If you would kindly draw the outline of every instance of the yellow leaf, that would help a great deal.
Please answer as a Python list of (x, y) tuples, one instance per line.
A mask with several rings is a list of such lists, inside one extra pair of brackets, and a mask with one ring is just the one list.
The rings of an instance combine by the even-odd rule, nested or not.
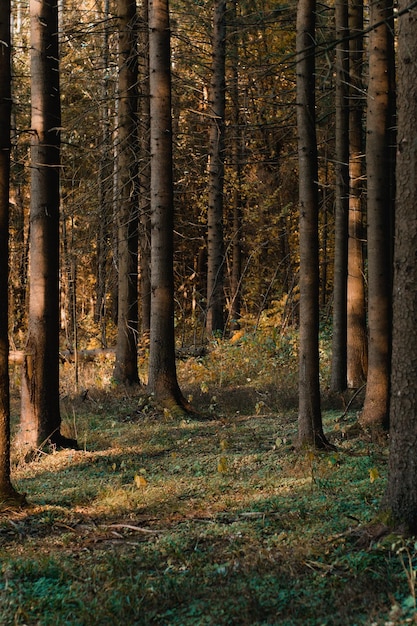
[(134, 482), (137, 488), (143, 488), (147, 486), (147, 482), (146, 478), (142, 475), (140, 475), (136, 474), (134, 477)]
[(235, 343), (238, 341), (244, 336), (245, 332), (244, 330), (239, 330), (235, 332), (234, 333), (230, 339), (230, 343)]
[(223, 456), (221, 456), (218, 462), (217, 469), (219, 473), (226, 473), (228, 469), (228, 465), (227, 458)]
[(220, 442), (220, 446), (221, 450), (226, 450), (228, 447), (228, 441), (226, 439), (222, 439)]
[(380, 477), (379, 473), (377, 468), (374, 467), (369, 470), (370, 480), (371, 483), (373, 483), (376, 479)]

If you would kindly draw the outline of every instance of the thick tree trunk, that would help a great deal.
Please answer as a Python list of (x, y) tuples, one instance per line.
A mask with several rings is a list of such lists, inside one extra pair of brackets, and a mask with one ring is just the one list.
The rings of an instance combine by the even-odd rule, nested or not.
[(137, 348), (138, 344), (138, 179), (137, 94), (138, 67), (137, 50), (137, 25), (136, 0), (119, 0), (118, 6), (119, 12), (119, 129), (118, 162), (119, 204), (117, 212), (118, 236), (118, 329), (114, 377), (118, 382), (126, 384), (139, 384)]
[(9, 507), (12, 502), (19, 504), (24, 502), (24, 497), (19, 496), (12, 485), (10, 471), (10, 409), (8, 357), (9, 353), (8, 330), (8, 287), (9, 249), (8, 245), (9, 231), (9, 191), (10, 157), (11, 79), (10, 56), (11, 39), (10, 34), (10, 0), (0, 0), (0, 510), (4, 504)]
[(417, 335), (416, 330), (417, 308), (417, 254), (417, 176), (417, 83), (415, 79), (417, 67), (417, 44), (415, 14), (411, 11), (400, 13), (407, 8), (408, 3), (402, 0), (399, 4), (398, 57), (398, 129), (397, 174), (397, 192), (395, 220), (392, 365), (390, 400), (390, 454), (388, 484), (383, 504), (384, 508), (389, 510), (395, 523), (400, 524), (414, 536), (417, 532), (417, 359)]
[(224, 166), (225, 101), (225, 65), (226, 43), (226, 0), (214, 0), (213, 11), (212, 71), (209, 94), (210, 131), (209, 144), (209, 171), (207, 251), (208, 255), (207, 270), (207, 318), (206, 327), (209, 334), (216, 332), (224, 332), (224, 252), (223, 229), (223, 200)]
[(314, 53), (316, 0), (299, 0), (297, 12), (297, 113), (299, 176), (299, 227), (300, 249), (300, 319), (299, 396), (298, 435), (300, 445), (312, 445), (318, 447), (325, 447), (327, 442), (323, 432), (320, 401), (318, 333), (319, 329), (319, 261), (318, 238), (318, 173), (315, 119), (315, 57)]
[(395, 167), (395, 159), (392, 140), (394, 93), (394, 82), (392, 74), (394, 49), (392, 4), (390, 0), (382, 0), (370, 3), (370, 26), (378, 25), (369, 32), (369, 70), (367, 120), (367, 147), (366, 151), (367, 173), (368, 290), (368, 375), (364, 408), (360, 418), (360, 423), (365, 426), (381, 429), (388, 429), (389, 421), (389, 388), (391, 337), (391, 293), (392, 287), (391, 264), (393, 199), (390, 186), (391, 168)]
[(336, 177), (335, 200), (335, 243), (334, 276), (333, 321), (331, 389), (336, 392), (345, 391), (347, 384), (347, 278), (349, 183), (349, 114), (348, 91), (349, 63), (348, 44), (346, 39), (348, 34), (348, 7), (347, 0), (336, 0), (335, 6), (336, 38), (338, 42), (336, 49), (336, 89), (335, 148), (336, 157), (335, 172)]
[(183, 412), (186, 404), (179, 387), (177, 379), (175, 357), (173, 249), (174, 211), (172, 158), (171, 78), (169, 5), (167, 0), (149, 0), (149, 32), (150, 90), (151, 143), (151, 313), (149, 375), (148, 385), (151, 392), (173, 413)]
[(30, 452), (47, 442), (62, 446), (76, 446), (76, 442), (65, 438), (60, 433), (61, 422), (59, 398), (59, 211), (60, 129), (61, 125), (60, 106), (58, 31), (58, 5), (44, 0), (30, 0), (31, 29), (31, 106), (32, 114), (31, 155), (30, 255), (30, 288), (28, 333), (22, 377), (20, 440), (23, 449)]
[(363, 113), (363, 91), (362, 78), (363, 52), (363, 0), (352, 0), (349, 6), (350, 54), (350, 78), (349, 151), (349, 176), (350, 180), (348, 230), (349, 234), (348, 243), (347, 319), (347, 384), (349, 388), (359, 388), (366, 379), (367, 367), (366, 307), (365, 300), (363, 249), (364, 236), (362, 210), (363, 180), (363, 135), (362, 131)]

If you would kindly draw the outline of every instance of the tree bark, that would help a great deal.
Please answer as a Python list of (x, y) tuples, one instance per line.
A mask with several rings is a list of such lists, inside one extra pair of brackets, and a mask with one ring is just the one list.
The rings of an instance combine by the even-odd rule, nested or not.
[(0, 0), (0, 508), (11, 503), (20, 504), (24, 503), (24, 497), (19, 495), (15, 490), (11, 482), (10, 465), (10, 405), (9, 370), (8, 358), (9, 352), (8, 329), (8, 305), (9, 233), (9, 187), (11, 143), (10, 139), (11, 125), (11, 78), (10, 55), (11, 42), (10, 29), (10, 0)]
[(224, 331), (224, 255), (223, 224), (224, 151), (225, 119), (225, 66), (226, 44), (226, 0), (214, 0), (213, 11), (212, 71), (209, 92), (210, 134), (209, 139), (209, 174), (207, 251), (208, 255), (207, 268), (207, 319), (206, 326), (208, 334)]
[(142, 31), (140, 40), (141, 46), (141, 53), (139, 57), (141, 63), (140, 70), (141, 91), (140, 98), (140, 151), (141, 155), (140, 174), (140, 217), (139, 233), (140, 241), (140, 286), (141, 308), (141, 328), (142, 336), (149, 336), (150, 326), (151, 304), (151, 230), (150, 203), (150, 106), (149, 83), (149, 28), (148, 3), (144, 0), (142, 8)]
[(408, 3), (402, 0), (399, 4), (398, 53), (398, 87), (398, 140), (396, 190), (394, 266), (393, 314), (392, 365), (390, 399), (390, 453), (388, 483), (383, 505), (391, 514), (392, 522), (402, 525), (413, 535), (417, 532), (417, 361), (417, 335), (416, 330), (417, 308), (417, 260), (416, 256), (417, 244), (417, 178), (415, 174), (417, 170), (417, 83), (415, 79), (417, 67), (417, 46), (415, 13), (406, 11)]
[(119, 205), (117, 211), (118, 237), (118, 327), (114, 378), (119, 382), (125, 384), (139, 384), (137, 345), (138, 347), (138, 184), (137, 87), (138, 76), (136, 0), (118, 0), (119, 14), (119, 128), (118, 163)]
[(297, 58), (296, 62), (297, 84), (297, 114), (299, 177), (299, 228), (300, 250), (300, 303), (299, 392), (298, 436), (300, 445), (312, 445), (319, 448), (326, 447), (328, 443), (324, 435), (322, 425), (319, 380), (319, 353), (318, 342), (319, 320), (319, 260), (318, 237), (318, 170), (315, 119), (315, 17), (316, 5), (315, 0), (299, 0), (297, 11)]
[(389, 425), (389, 384), (391, 348), (391, 294), (392, 286), (391, 265), (393, 198), (390, 184), (391, 168), (395, 168), (395, 156), (393, 142), (393, 125), (394, 93), (393, 60), (394, 52), (392, 3), (388, 0), (370, 2), (370, 27), (375, 26), (369, 33), (369, 72), (367, 110), (367, 146), (366, 151), (367, 173), (368, 307), (368, 369), (366, 393), (363, 411), (360, 417), (360, 422), (363, 426), (387, 430)]
[(347, 318), (347, 384), (349, 388), (359, 388), (366, 379), (367, 367), (366, 307), (365, 300), (363, 249), (364, 234), (363, 229), (362, 204), (363, 188), (363, 135), (362, 131), (363, 113), (363, 90), (362, 77), (363, 55), (363, 0), (351, 0), (349, 7), (349, 29), (351, 38), (349, 42), (350, 52), (350, 78), (349, 151), (349, 171), (350, 187), (349, 191), (348, 244)]
[(58, 5), (44, 0), (30, 0), (31, 31), (31, 111), (32, 115), (31, 156), (30, 252), (30, 289), (28, 334), (22, 375), (21, 418), (19, 439), (23, 449), (29, 453), (48, 442), (61, 446), (76, 447), (76, 442), (61, 435), (61, 421), (59, 401), (59, 277), (60, 131), (61, 126), (58, 31)]
[(234, 0), (231, 4), (231, 23), (233, 31), (231, 35), (232, 75), (230, 89), (229, 88), (233, 110), (233, 133), (231, 139), (232, 164), (235, 176), (232, 203), (233, 210), (232, 219), (232, 266), (230, 276), (230, 295), (231, 301), (229, 318), (231, 329), (236, 330), (240, 328), (241, 304), (242, 258), (242, 227), (243, 221), (242, 198), (242, 154), (243, 150), (240, 126), (241, 122), (239, 92), (239, 73), (238, 69), (239, 49), (239, 41), (237, 21), (237, 2)]
[(349, 183), (349, 111), (348, 94), (349, 60), (347, 37), (348, 33), (348, 5), (347, 0), (336, 0), (335, 7), (336, 37), (337, 41), (336, 54), (336, 105), (335, 128), (335, 155), (336, 159), (335, 170), (336, 181), (335, 194), (335, 237), (333, 319), (331, 386), (331, 390), (335, 392), (341, 392), (345, 390), (347, 385), (347, 278)]
[(171, 81), (169, 0), (149, 0), (149, 34), (151, 150), (151, 316), (149, 370), (148, 386), (158, 400), (174, 414), (183, 412), (187, 408), (187, 404), (181, 393), (177, 380), (175, 356), (173, 244), (174, 216), (172, 153)]

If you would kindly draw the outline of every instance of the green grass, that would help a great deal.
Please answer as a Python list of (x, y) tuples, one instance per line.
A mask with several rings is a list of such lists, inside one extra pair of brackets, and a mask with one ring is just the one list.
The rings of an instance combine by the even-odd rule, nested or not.
[(358, 625), (415, 623), (417, 615), (407, 577), (417, 568), (415, 543), (390, 537), (378, 539), (376, 519), (386, 480), (387, 448), (363, 435), (348, 436), (355, 413), (342, 417), (342, 409), (324, 412), (325, 430), (339, 450), (328, 454), (296, 450), (293, 445), (297, 433), (296, 412), (289, 384), (284, 391), (246, 369), (239, 385), (235, 379), (217, 383), (213, 364), (192, 362), (179, 366), (183, 389), (193, 396), (197, 407), (212, 413), (212, 419), (179, 421), (161, 413), (142, 396), (120, 389), (105, 391), (92, 387), (84, 403), (79, 396), (67, 393), (62, 406), (66, 432), (77, 435), (82, 450), (42, 454), (29, 464), (15, 462), (12, 478), (19, 491), (26, 493), (31, 507), (17, 511), (6, 511), (0, 518), (0, 625), (55, 626), (170, 624), (177, 625)]

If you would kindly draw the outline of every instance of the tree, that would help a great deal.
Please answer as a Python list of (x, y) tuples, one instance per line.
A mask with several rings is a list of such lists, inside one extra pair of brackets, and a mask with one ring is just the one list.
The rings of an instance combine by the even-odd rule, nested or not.
[(363, 91), (362, 76), (363, 54), (363, 0), (351, 0), (349, 7), (349, 28), (350, 38), (349, 43), (350, 65), (349, 88), (349, 177), (350, 181), (349, 198), (348, 239), (348, 270), (347, 293), (347, 383), (349, 388), (358, 388), (366, 381), (367, 367), (366, 308), (365, 299), (363, 248), (364, 235), (363, 230), (362, 202), (363, 190)]
[(396, 186), (394, 264), (392, 361), (390, 401), (390, 453), (388, 483), (384, 499), (383, 506), (391, 513), (394, 523), (401, 524), (412, 534), (417, 533), (417, 421), (415, 417), (417, 413), (417, 335), (415, 322), (417, 314), (417, 260), (416, 256), (417, 244), (417, 179), (415, 175), (417, 164), (417, 84), (415, 80), (417, 57), (417, 42), (415, 16), (405, 0), (399, 2), (397, 94), (398, 140)]
[(10, 0), (1, 0), (0, 5), (0, 509), (5, 502), (8, 506), (12, 503), (22, 504), (25, 500), (15, 490), (11, 482), (10, 467), (10, 410), (9, 365), (8, 361), (9, 353), (8, 326), (8, 284), (9, 250), (8, 244), (9, 232), (9, 186), (11, 141), (10, 143), (11, 121), (11, 78), (10, 55), (11, 40), (10, 31)]
[(239, 59), (239, 42), (237, 18), (237, 1), (232, 0), (230, 10), (231, 16), (230, 20), (233, 31), (230, 35), (230, 43), (232, 72), (229, 91), (231, 100), (232, 112), (233, 133), (230, 138), (231, 148), (231, 158), (235, 176), (234, 187), (232, 193), (232, 232), (231, 237), (232, 259), (230, 277), (230, 311), (229, 315), (231, 328), (236, 330), (240, 328), (241, 302), (242, 258), (242, 227), (243, 223), (242, 214), (242, 177), (243, 145), (241, 134), (241, 123), (239, 89), (239, 73), (238, 69)]
[(60, 174), (60, 136), (61, 124), (58, 33), (58, 3), (45, 0), (30, 0), (31, 29), (31, 189), (30, 220), (30, 288), (28, 333), (22, 375), (21, 415), (19, 439), (23, 449), (29, 453), (48, 442), (61, 447), (76, 447), (76, 441), (62, 436), (59, 397), (59, 236)]
[(391, 331), (391, 295), (392, 285), (391, 266), (393, 198), (393, 190), (390, 185), (392, 169), (395, 169), (395, 149), (393, 129), (394, 89), (394, 65), (393, 10), (391, 0), (381, 0), (370, 3), (369, 72), (367, 104), (367, 131), (366, 152), (367, 174), (367, 244), (368, 256), (368, 368), (366, 393), (363, 411), (360, 417), (361, 425), (388, 430)]
[(345, 38), (348, 32), (348, 5), (347, 0), (336, 0), (335, 5), (336, 40), (336, 76), (335, 155), (335, 243), (334, 266), (334, 285), (332, 356), (331, 387), (333, 391), (341, 392), (346, 389), (347, 380), (346, 376), (347, 366), (347, 258), (349, 191), (349, 114), (348, 91), (349, 57)]
[(118, 382), (129, 384), (139, 384), (137, 347), (138, 340), (138, 184), (137, 89), (138, 73), (136, 0), (119, 0), (119, 103), (118, 156), (119, 205), (117, 212), (118, 236), (118, 327), (114, 376)]
[(224, 175), (225, 109), (225, 67), (226, 45), (226, 0), (213, 0), (213, 30), (211, 78), (209, 90), (209, 105), (210, 125), (209, 148), (209, 187), (208, 191), (207, 242), (207, 319), (206, 325), (208, 333), (224, 330), (224, 252), (223, 229), (223, 197)]
[(297, 75), (297, 118), (298, 140), (299, 185), (300, 291), (299, 387), (299, 401), (298, 434), (300, 445), (311, 445), (321, 448), (328, 446), (322, 426), (319, 379), (319, 347), (318, 342), (319, 320), (319, 261), (318, 238), (318, 171), (315, 117), (315, 56), (314, 52), (315, 32), (315, 17), (316, 5), (315, 0), (298, 0), (297, 19), (296, 69)]
[(173, 413), (182, 413), (189, 408), (178, 386), (175, 357), (173, 248), (174, 210), (172, 159), (171, 75), (170, 24), (168, 0), (149, 0), (149, 65), (150, 69), (151, 191), (151, 316), (149, 370), (148, 387), (160, 402)]
[(139, 56), (140, 64), (140, 80), (141, 88), (139, 104), (140, 112), (140, 147), (141, 155), (139, 176), (140, 180), (139, 232), (140, 246), (140, 295), (142, 307), (141, 324), (142, 335), (149, 335), (150, 327), (151, 292), (151, 262), (150, 258), (151, 250), (150, 198), (150, 107), (149, 84), (149, 56), (148, 3), (144, 0), (142, 8), (142, 30), (140, 40), (141, 48)]

